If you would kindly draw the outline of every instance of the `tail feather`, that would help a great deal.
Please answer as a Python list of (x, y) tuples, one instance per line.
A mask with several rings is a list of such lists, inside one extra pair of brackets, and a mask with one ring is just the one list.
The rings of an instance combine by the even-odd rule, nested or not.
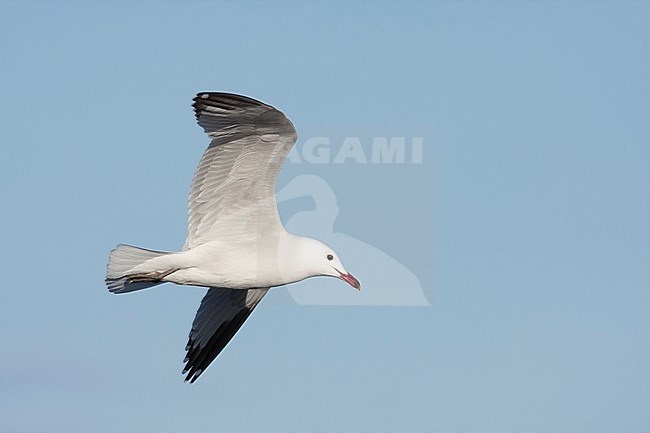
[(163, 283), (162, 279), (166, 276), (174, 272), (175, 270), (156, 271), (136, 269), (150, 260), (171, 253), (167, 252), (154, 251), (121, 244), (111, 251), (107, 268), (107, 272), (105, 281), (110, 292), (120, 294), (145, 289)]

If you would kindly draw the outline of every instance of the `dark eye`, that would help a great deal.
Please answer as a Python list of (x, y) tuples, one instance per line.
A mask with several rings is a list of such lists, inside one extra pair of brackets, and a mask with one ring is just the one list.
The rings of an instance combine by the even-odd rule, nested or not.
[(333, 255), (329, 254), (327, 256), (327, 260), (331, 261), (334, 258)]

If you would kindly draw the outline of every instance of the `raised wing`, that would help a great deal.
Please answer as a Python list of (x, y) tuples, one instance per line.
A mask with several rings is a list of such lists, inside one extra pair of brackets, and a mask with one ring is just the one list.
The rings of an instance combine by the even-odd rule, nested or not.
[(267, 292), (268, 288), (240, 290), (232, 289), (210, 288), (203, 299), (194, 320), (186, 348), (187, 352), (183, 374), (187, 374), (185, 380), (193, 383), (225, 347)]
[(188, 236), (184, 249), (190, 248), (218, 236), (229, 233), (237, 235), (281, 227), (275, 196), (275, 186), (278, 173), (287, 155), (296, 141), (297, 135), (292, 123), (277, 109), (256, 100), (235, 94), (205, 92), (195, 96), (193, 105), (198, 123), (212, 140), (201, 160), (193, 178), (189, 199), (189, 219)]

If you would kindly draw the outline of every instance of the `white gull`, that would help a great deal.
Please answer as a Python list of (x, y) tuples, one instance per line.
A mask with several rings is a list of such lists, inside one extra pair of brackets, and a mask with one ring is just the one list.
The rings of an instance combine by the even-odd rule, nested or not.
[(316, 276), (329, 276), (342, 279), (359, 291), (361, 287), (358, 280), (346, 271), (337, 254), (328, 246), (314, 239), (293, 235), (286, 231), (279, 217), (275, 194), (276, 181), (279, 171), (297, 136), (294, 126), (283, 113), (273, 107), (248, 97), (226, 93), (204, 92), (195, 96), (193, 105), (197, 121), (211, 139), (194, 175), (189, 196), (189, 213), (188, 236), (183, 249), (178, 252), (155, 251), (119, 244), (110, 254), (106, 278), (109, 291), (120, 294), (148, 288), (165, 282), (209, 288), (199, 307), (190, 332), (184, 371), (186, 381), (194, 382), (229, 342), (270, 288), (280, 286)]

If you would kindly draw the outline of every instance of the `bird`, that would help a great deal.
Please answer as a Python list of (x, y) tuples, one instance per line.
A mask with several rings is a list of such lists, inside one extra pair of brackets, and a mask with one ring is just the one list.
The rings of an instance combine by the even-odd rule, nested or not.
[(297, 133), (293, 124), (283, 113), (272, 106), (246, 96), (221, 92), (200, 92), (193, 100), (195, 119), (211, 140), (192, 178), (188, 203), (188, 235), (182, 249), (176, 252), (156, 251), (119, 243), (110, 253), (105, 282), (110, 293), (123, 294), (149, 288), (168, 282), (180, 285), (200, 286), (208, 289), (200, 304), (190, 330), (182, 371), (186, 382), (194, 383), (223, 350), (270, 289), (317, 276), (335, 277), (344, 281), (357, 290), (361, 290), (360, 281), (346, 270), (336, 252), (330, 247), (315, 239), (292, 234), (285, 229), (279, 216), (275, 192), (277, 178), (283, 162), (297, 140)]

